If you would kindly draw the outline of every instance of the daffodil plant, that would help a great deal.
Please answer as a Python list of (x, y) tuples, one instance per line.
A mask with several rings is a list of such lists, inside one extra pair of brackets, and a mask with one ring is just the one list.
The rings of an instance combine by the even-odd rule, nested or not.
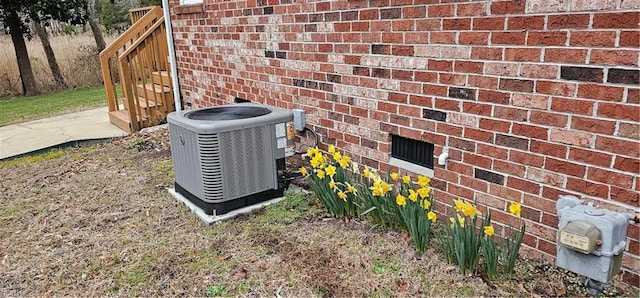
[[(477, 268), (479, 262), (481, 242), (484, 231), (476, 228), (479, 217), (480, 218), (481, 212), (471, 203), (460, 200), (454, 200), (454, 205), (452, 209), (453, 217), (450, 218), (451, 224), (445, 227), (445, 235), (439, 239), (447, 261), (457, 264), (461, 273), (473, 273)], [(490, 216), (485, 216), (482, 220), (482, 227), (490, 226)]]
[(494, 228), (491, 224), (490, 226), (491, 214), (487, 207), (486, 222), (490, 224), (483, 226), (482, 250), (482, 254), (484, 258), (483, 268), (485, 273), (489, 279), (494, 279), (497, 277), (498, 255), (498, 250), (494, 238), (495, 232)]
[(311, 168), (304, 167), (300, 168), (300, 172), (306, 177), (312, 190), (331, 215), (335, 217), (352, 217), (357, 215), (357, 209), (355, 203), (357, 192), (356, 187), (351, 184), (351, 179), (353, 174), (350, 168), (351, 162), (351, 158), (346, 155), (342, 155), (334, 146), (330, 146), (328, 151), (331, 156), (324, 155), (317, 147), (308, 149), (307, 154)]
[(509, 212), (518, 218), (518, 222), (519, 226), (517, 228), (510, 225), (508, 227), (508, 234), (504, 242), (502, 249), (504, 253), (505, 263), (505, 273), (509, 274), (513, 273), (515, 267), (515, 263), (518, 255), (525, 231), (525, 224), (521, 217), (521, 205), (518, 203), (511, 203), (509, 207)]
[[(436, 222), (437, 217), (433, 210), (433, 200), (431, 194), (431, 190), (429, 186), (430, 179), (423, 176), (418, 176), (418, 189), (414, 190), (415, 187), (410, 178), (404, 178), (400, 184), (399, 191), (396, 195), (396, 207), (404, 226), (408, 231), (413, 241), (415, 249), (421, 253), (425, 251), (431, 232), (431, 225)], [(393, 173), (389, 176), (394, 180), (398, 179), (398, 173)]]
[(402, 222), (399, 216), (398, 210), (396, 207), (396, 198), (393, 184), (387, 181), (394, 179), (389, 176), (388, 179), (383, 179), (376, 171), (369, 168), (365, 167), (362, 174), (363, 178), (360, 185), (361, 196), (358, 202), (361, 209), (363, 210), (362, 215), (366, 215), (371, 221), (375, 225), (379, 227), (402, 227)]

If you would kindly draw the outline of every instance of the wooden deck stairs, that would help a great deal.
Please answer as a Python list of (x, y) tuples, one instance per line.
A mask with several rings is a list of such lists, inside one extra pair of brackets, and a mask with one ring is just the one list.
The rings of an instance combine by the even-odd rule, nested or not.
[(119, 37), (100, 54), (101, 65), (109, 110), (109, 117), (112, 124), (130, 133), (137, 131), (143, 128), (158, 125), (164, 121), (168, 113), (175, 110), (172, 81), (170, 76), (165, 25), (161, 7), (155, 6), (150, 6), (141, 8), (130, 10), (132, 26)]

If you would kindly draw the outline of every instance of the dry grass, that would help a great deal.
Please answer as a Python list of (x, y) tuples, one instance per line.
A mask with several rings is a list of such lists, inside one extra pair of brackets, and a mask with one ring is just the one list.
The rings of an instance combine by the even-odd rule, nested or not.
[[(101, 76), (95, 41), (89, 32), (72, 36), (64, 35), (50, 37), (50, 41), (65, 80), (70, 88), (80, 88), (101, 85)], [(21, 85), (15, 53), (10, 36), (2, 34), (0, 38), (0, 98), (21, 95)], [(35, 77), (41, 92), (60, 91), (53, 80), (41, 43), (37, 37), (27, 42), (27, 48)], [(116, 37), (106, 37), (107, 44)]]
[[(307, 195), (289, 193), (284, 201), (261, 211), (207, 227), (165, 191), (174, 180), (166, 129), (149, 135), (135, 135), (86, 148), (73, 148), (36, 158), (28, 157), (0, 163), (0, 243), (0, 296), (215, 296), (340, 297), (501, 296), (506, 297), (585, 296), (575, 289), (575, 277), (538, 262), (520, 262), (517, 275), (494, 282), (458, 274), (456, 267), (447, 265), (434, 246), (423, 255), (416, 254), (407, 238), (398, 232), (372, 229), (366, 221), (346, 221), (329, 218)], [(622, 285), (612, 295), (633, 296), (628, 286)]]

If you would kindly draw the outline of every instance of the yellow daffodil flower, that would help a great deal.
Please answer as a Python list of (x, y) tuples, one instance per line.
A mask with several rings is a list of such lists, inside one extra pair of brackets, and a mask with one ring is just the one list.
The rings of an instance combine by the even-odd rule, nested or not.
[(422, 187), (426, 187), (430, 182), (430, 178), (423, 176), (419, 175), (418, 178), (418, 184)]
[(338, 197), (343, 200), (346, 201), (347, 196), (343, 191), (339, 191), (337, 194)]
[(325, 170), (327, 175), (332, 178), (336, 173), (336, 167), (332, 165), (328, 165)]
[(431, 205), (431, 202), (429, 200), (425, 199), (423, 201), (423, 208), (425, 209), (429, 209)]
[(423, 199), (428, 197), (430, 193), (430, 188), (428, 187), (423, 187), (419, 189), (418, 190), (417, 192), (420, 197), (421, 198)]
[(464, 208), (463, 206), (462, 213), (466, 216), (468, 216), (472, 218), (476, 216), (477, 215), (481, 215), (481, 213), (473, 204), (469, 203), (464, 203)]
[(383, 181), (381, 183), (381, 187), (383, 194), (388, 192), (392, 190), (392, 186), (389, 184)]
[(394, 173), (396, 172), (392, 173), (391, 172), (390, 176), (393, 181), (396, 181), (397, 180), (399, 176), (398, 173)]
[[(456, 213), (456, 217), (458, 222), (461, 227), (464, 227), (465, 221), (465, 217), (461, 216), (457, 214)], [(454, 222), (455, 224), (455, 219), (452, 217), (450, 220), (453, 226)]]
[(317, 146), (313, 148), (308, 148), (307, 151), (307, 156), (310, 158), (316, 157), (315, 156), (318, 152), (319, 154), (319, 150)]
[(381, 186), (381, 181), (379, 180), (375, 180), (377, 181), (374, 181), (373, 185), (369, 188), (374, 196), (382, 196), (383, 194)]
[(347, 182), (345, 182), (345, 183), (347, 187), (346, 191), (350, 193), (356, 194), (357, 192), (356, 188), (349, 183)]
[(330, 189), (334, 189), (336, 188), (336, 184), (333, 179), (331, 179), (328, 185), (329, 185)]
[(305, 177), (306, 177), (308, 173), (306, 167), (301, 167), (300, 169), (300, 173)]
[(381, 189), (376, 187), (370, 187), (371, 191), (372, 189), (372, 194), (375, 196), (381, 196), (383, 195)]
[[(351, 160), (350, 156), (344, 155), (338, 162), (340, 166), (344, 169), (348, 168), (349, 164)], [(355, 170), (354, 168), (354, 172), (356, 172)]]
[(418, 197), (418, 195), (413, 189), (409, 189), (409, 197), (408, 195), (409, 199), (413, 202), (416, 202)]
[(342, 154), (339, 152), (335, 152), (334, 154), (333, 152), (333, 157), (335, 161), (339, 162), (342, 158)]
[(431, 222), (435, 223), (437, 219), (437, 215), (433, 211), (429, 211), (427, 214), (427, 219), (433, 221)]
[(314, 158), (310, 161), (311, 166), (314, 168), (314, 169), (319, 167), (320, 165), (320, 161), (318, 159)]
[(465, 203), (461, 200), (454, 200), (454, 207), (457, 212), (462, 212), (463, 208), (465, 207)]
[(324, 179), (325, 175), (325, 172), (322, 170), (318, 170), (316, 173), (317, 177), (321, 179)]
[(521, 205), (518, 203), (511, 203), (509, 207), (509, 211), (511, 214), (516, 216), (519, 217), (521, 216)]
[(406, 204), (406, 198), (400, 194), (399, 193), (396, 197), (396, 201), (397, 205), (402, 206), (404, 207)]
[(336, 152), (336, 149), (334, 145), (330, 145), (328, 148), (328, 152), (333, 154), (334, 153)]
[(494, 230), (493, 226), (484, 226), (483, 229), (484, 229), (484, 233), (488, 236), (490, 237), (493, 236), (495, 231)]
[(363, 174), (365, 178), (369, 178), (371, 177), (371, 173), (368, 168), (369, 167), (366, 167), (363, 172)]
[(402, 182), (405, 184), (409, 184), (411, 181), (411, 177), (409, 176), (403, 176), (402, 178)]

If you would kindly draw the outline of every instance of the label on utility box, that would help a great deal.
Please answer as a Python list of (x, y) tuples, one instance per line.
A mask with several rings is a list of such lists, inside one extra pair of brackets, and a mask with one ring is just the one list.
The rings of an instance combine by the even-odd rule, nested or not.
[(287, 135), (286, 130), (285, 123), (277, 123), (275, 126), (275, 132), (276, 138), (286, 137)]
[(287, 141), (286, 137), (282, 137), (277, 139), (277, 147), (278, 149), (282, 149), (286, 147), (287, 147)]
[(588, 236), (582, 236), (571, 233), (565, 231), (561, 231), (559, 240), (562, 245), (578, 250), (585, 253), (588, 253), (590, 246), (590, 242)]

